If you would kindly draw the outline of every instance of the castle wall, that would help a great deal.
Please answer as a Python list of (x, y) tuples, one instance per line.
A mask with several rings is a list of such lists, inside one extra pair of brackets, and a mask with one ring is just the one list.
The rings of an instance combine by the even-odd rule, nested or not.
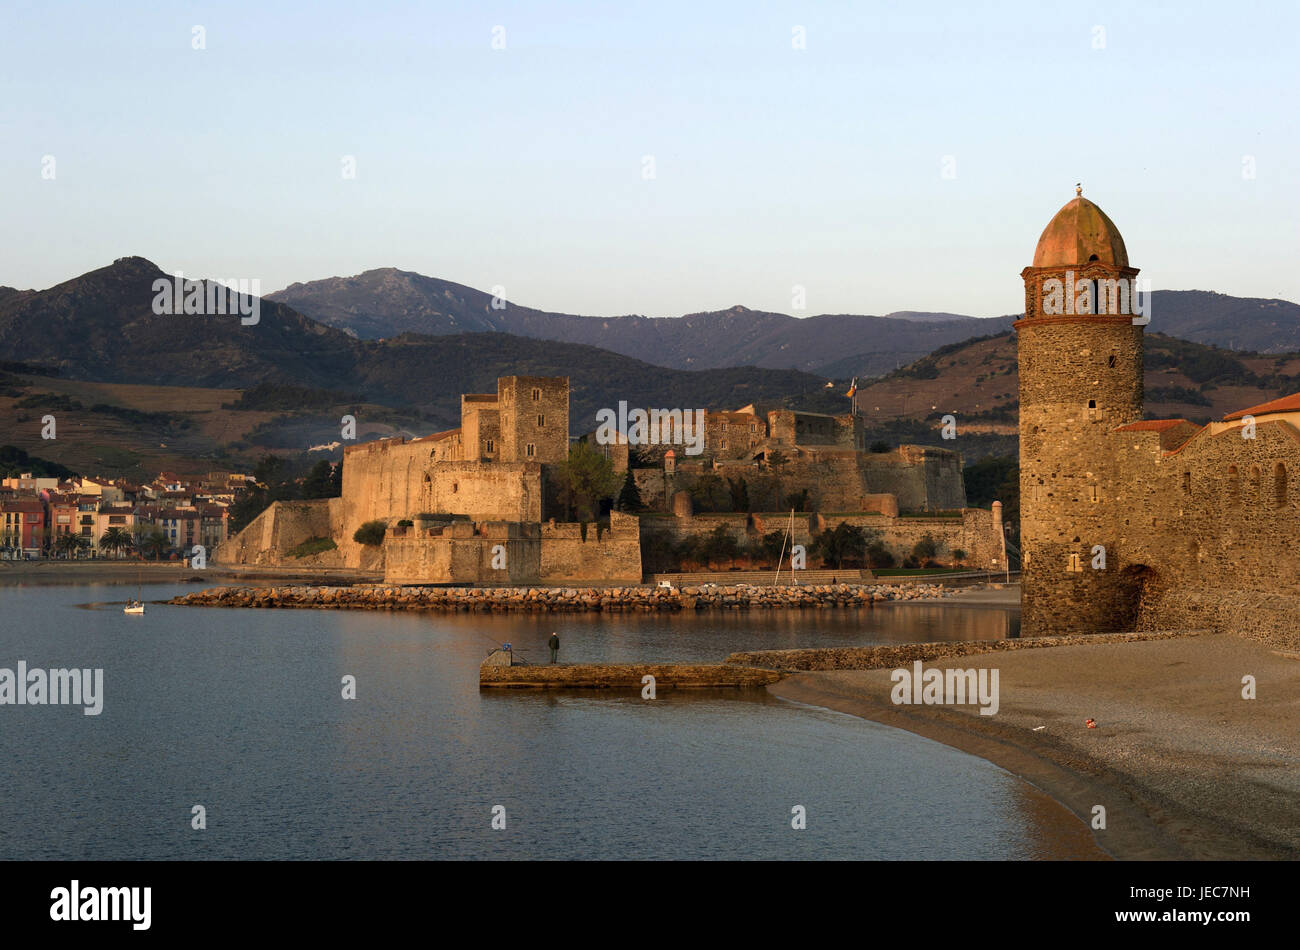
[(1283, 421), (1260, 421), (1253, 439), (1242, 439), (1240, 428), (1204, 430), (1176, 452), (1125, 452), (1127, 440), (1116, 445), (1116, 454), (1123, 459), (1126, 515), (1121, 528), (1126, 554), (1120, 570), (1143, 571), (1145, 593), (1136, 623), (1139, 628), (1202, 627), (1293, 645), (1300, 644), (1300, 492), (1300, 430)]
[[(614, 512), (609, 527), (603, 530), (596, 524), (561, 523), (531, 524), (455, 524), (436, 536), (399, 536), (385, 541), (385, 582), (402, 584), (445, 583), (480, 585), (504, 585), (582, 583), (641, 583), (641, 569), (638, 518)], [(505, 548), (505, 569), (494, 566), (501, 561), (499, 548)]]
[[(983, 569), (1001, 570), (1006, 566), (1001, 525), (995, 522), (992, 511), (966, 508), (958, 517), (895, 518), (877, 514), (820, 514), (796, 513), (793, 523), (793, 543), (810, 547), (816, 534), (835, 527), (842, 522), (879, 533), (880, 540), (901, 563), (919, 540), (928, 535), (938, 541), (940, 557), (947, 557), (955, 550), (965, 551), (967, 564)], [(784, 532), (791, 525), (789, 513), (699, 514), (689, 517), (642, 517), (641, 535), (665, 534), (676, 543), (688, 538), (709, 536), (720, 526), (741, 545), (747, 545), (774, 531)]]
[(368, 520), (399, 520), (423, 512), (462, 514), (478, 520), (539, 521), (541, 517), (541, 467), (535, 463), (491, 463), (476, 461), (450, 461), (433, 464), (431, 442), (386, 440), (346, 448), (343, 472), (344, 524), (349, 533)]
[(724, 464), (717, 469), (688, 467), (689, 463), (679, 463), (674, 474), (660, 469), (634, 469), (633, 476), (646, 509), (668, 511), (675, 492), (693, 490), (704, 475), (746, 479), (752, 508), (777, 510), (776, 484), (779, 479), (782, 499), (807, 488), (809, 495), (807, 509), (840, 512), (870, 511), (874, 504), (867, 499), (882, 495), (894, 495), (901, 510), (959, 510), (967, 506), (959, 454), (950, 450), (908, 445), (890, 453), (875, 453), (828, 451), (793, 458), (778, 471), (751, 463)]
[(332, 498), (292, 502), (278, 501), (273, 503), (237, 534), (228, 538), (214, 550), (212, 560), (214, 565), (230, 566), (241, 565), (276, 566), (342, 566), (343, 556), (336, 550), (303, 559), (287, 557), (288, 553), (307, 540), (334, 537), (341, 515), (341, 499)]
[(901, 510), (958, 510), (966, 506), (961, 457), (954, 451), (930, 447), (904, 445), (890, 453), (868, 453), (861, 455), (864, 479), (871, 492), (894, 494)]

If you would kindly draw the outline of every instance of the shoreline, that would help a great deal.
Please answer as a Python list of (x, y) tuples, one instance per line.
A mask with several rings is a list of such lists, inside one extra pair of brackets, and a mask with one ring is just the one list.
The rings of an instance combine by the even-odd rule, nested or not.
[[(1243, 638), (1220, 634), (1173, 639), (1062, 645), (1049, 648), (962, 657), (960, 666), (1000, 670), (1002, 700), (999, 715), (981, 717), (974, 707), (893, 705), (889, 669), (798, 672), (766, 688), (778, 698), (846, 713), (917, 734), (989, 761), (1044, 792), (1087, 825), (1100, 849), (1119, 860), (1225, 860), (1296, 859), (1300, 854), (1300, 746), (1291, 713), (1300, 697), (1300, 658)], [(1261, 683), (1259, 699), (1242, 700), (1240, 678), (1247, 671)], [(1106, 808), (1106, 829), (1090, 829), (1095, 805)], [(1086, 729), (1083, 719), (1096, 716), (1098, 729)]]

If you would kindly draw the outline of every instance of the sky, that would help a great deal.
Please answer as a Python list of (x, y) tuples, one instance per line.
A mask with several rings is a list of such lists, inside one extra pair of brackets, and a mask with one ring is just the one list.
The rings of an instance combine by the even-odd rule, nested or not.
[(192, 277), (256, 279), (267, 294), (290, 284), (391, 266), (462, 283), (538, 309), (582, 314), (672, 316), (739, 305), (800, 315), (931, 310), (990, 316), (1019, 312), (1024, 296), (1019, 277), (1043, 228), (1079, 183), (1123, 233), (1131, 261), (1157, 289), (1192, 289), (1300, 301), (1300, 55), (1300, 3), (1084, 2), (931, 3), (607, 2), (338, 3), (72, 3), (7, 1), (0, 8), (0, 285), (41, 289), (133, 254)]

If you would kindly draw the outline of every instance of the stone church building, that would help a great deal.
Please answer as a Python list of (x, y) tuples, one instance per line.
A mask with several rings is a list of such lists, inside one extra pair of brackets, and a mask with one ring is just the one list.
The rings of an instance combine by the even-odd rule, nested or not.
[(1300, 511), (1288, 478), (1300, 470), (1300, 393), (1232, 413), (1203, 427), (1180, 419), (1143, 419), (1143, 317), (1135, 317), (1117, 290), (1131, 285), (1136, 274), (1118, 228), (1097, 205), (1078, 195), (1053, 217), (1038, 242), (1032, 265), (1024, 268), (1025, 317), (1017, 322), (1020, 393), (1020, 466), (1023, 569), (1022, 629), (1025, 635), (1200, 627), (1295, 644), (1300, 641), (1300, 615), (1295, 598)]

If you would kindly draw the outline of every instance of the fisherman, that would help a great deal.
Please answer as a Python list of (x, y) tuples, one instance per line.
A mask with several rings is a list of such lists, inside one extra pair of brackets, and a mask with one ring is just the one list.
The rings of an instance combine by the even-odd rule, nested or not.
[(557, 633), (553, 632), (548, 640), (548, 644), (550, 651), (550, 662), (553, 664), (557, 663), (560, 642)]

